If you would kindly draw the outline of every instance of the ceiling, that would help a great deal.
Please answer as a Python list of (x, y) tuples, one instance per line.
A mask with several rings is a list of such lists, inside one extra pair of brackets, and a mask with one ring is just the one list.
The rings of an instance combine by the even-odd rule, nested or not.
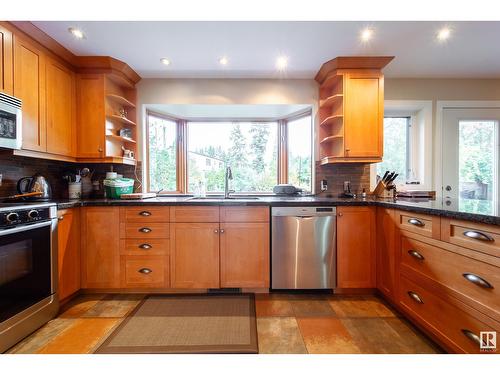
[[(500, 78), (500, 51), (498, 40), (500, 33), (500, 22), (396, 22), (392, 21), (374, 22), (355, 22), (347, 21), (313, 22), (298, 21), (282, 22), (207, 22), (191, 22), (171, 21), (167, 22), (39, 21), (33, 23), (76, 55), (108, 55), (126, 62), (143, 78), (313, 78), (322, 63), (337, 56), (366, 55), (392, 55), (396, 57), (384, 71), (387, 77), (444, 78)], [(445, 25), (453, 29), (450, 39), (445, 42), (437, 42), (436, 32)], [(283, 72), (277, 72), (275, 65), (277, 56), (288, 56), (288, 68)], [(360, 41), (360, 32), (367, 26), (374, 30), (372, 41), (365, 43)], [(67, 31), (69, 27), (78, 27), (84, 31), (86, 38), (78, 41)], [(229, 63), (224, 67), (217, 62), (221, 56), (227, 56)], [(170, 67), (159, 63), (163, 56), (172, 61)]]

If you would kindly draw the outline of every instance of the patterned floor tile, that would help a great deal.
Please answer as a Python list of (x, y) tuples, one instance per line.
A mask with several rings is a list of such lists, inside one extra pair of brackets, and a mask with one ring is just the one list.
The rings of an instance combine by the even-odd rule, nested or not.
[(74, 299), (62, 306), (60, 316), (59, 314), (58, 318), (79, 318), (95, 305), (99, 301), (107, 295), (101, 294), (89, 294), (87, 295), (82, 295), (78, 296)]
[(291, 317), (268, 317), (266, 318), (257, 318), (257, 323), (259, 354), (303, 354), (307, 352), (295, 318)]
[(330, 306), (338, 317), (343, 318), (356, 318), (358, 317), (362, 318), (373, 317), (373, 318), (380, 317), (395, 317), (395, 313), (382, 302), (380, 300), (359, 296), (361, 297), (349, 298), (350, 299), (335, 297), (329, 299)]
[(255, 302), (256, 308), (256, 313), (257, 317), (261, 317), (286, 316), (294, 316), (293, 308), (289, 301), (285, 298), (280, 299), (276, 298), (256, 298)]
[(124, 317), (145, 298), (145, 294), (126, 294), (124, 295), (110, 295), (100, 300), (84, 313), (80, 316), (85, 317)]
[(291, 299), (290, 303), (296, 317), (306, 317), (329, 316), (335, 316), (334, 312), (329, 304), (328, 300), (324, 299), (312, 299), (309, 298), (305, 299)]

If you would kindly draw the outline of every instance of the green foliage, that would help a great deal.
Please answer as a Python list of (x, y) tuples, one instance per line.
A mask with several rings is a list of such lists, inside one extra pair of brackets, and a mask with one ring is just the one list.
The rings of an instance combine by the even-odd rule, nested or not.
[(398, 183), (405, 183), (408, 177), (407, 174), (407, 118), (404, 117), (400, 118), (384, 118), (384, 152), (383, 161), (377, 165), (377, 174), (381, 176), (388, 170), (391, 171), (396, 171), (399, 175), (395, 181)]
[(494, 157), (493, 153), (494, 147), (494, 123), (470, 121), (465, 121), (459, 123), (459, 142), (460, 146), (459, 159), (460, 182), (480, 182), (491, 186), (493, 182), (493, 171)]
[(176, 151), (174, 145), (170, 145), (166, 148), (158, 148), (156, 139), (154, 137), (150, 137), (149, 151), (150, 175), (150, 189), (153, 191), (158, 191), (162, 189), (168, 191), (172, 191), (176, 190), (176, 167), (175, 162), (176, 158), (175, 155)]

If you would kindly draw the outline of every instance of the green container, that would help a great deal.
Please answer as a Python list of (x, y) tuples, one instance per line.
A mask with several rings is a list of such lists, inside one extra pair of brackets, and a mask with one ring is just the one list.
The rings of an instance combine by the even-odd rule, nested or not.
[(105, 179), (103, 184), (105, 189), (106, 197), (112, 199), (120, 199), (122, 194), (129, 194), (133, 192), (134, 180), (127, 178), (119, 178), (115, 179)]

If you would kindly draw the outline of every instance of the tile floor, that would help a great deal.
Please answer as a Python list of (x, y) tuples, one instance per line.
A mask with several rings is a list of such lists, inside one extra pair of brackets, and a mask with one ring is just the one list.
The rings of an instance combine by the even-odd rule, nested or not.
[[(440, 349), (409, 323), (378, 298), (373, 296), (346, 296), (289, 294), (257, 294), (256, 299), (257, 327), (260, 353), (315, 353), (441, 353)], [(12, 348), (8, 353), (92, 353), (119, 324), (128, 312), (134, 308), (144, 297), (144, 295), (111, 295), (96, 294), (79, 296), (63, 307), (60, 315)]]

